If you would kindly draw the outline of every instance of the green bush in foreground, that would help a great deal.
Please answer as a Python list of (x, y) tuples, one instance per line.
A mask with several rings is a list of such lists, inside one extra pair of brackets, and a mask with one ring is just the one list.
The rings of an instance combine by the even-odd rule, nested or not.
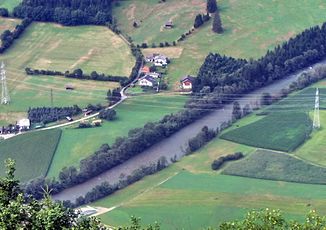
[(230, 131), (222, 135), (221, 138), (231, 141), (247, 145), (263, 148), (284, 151), (289, 152), (294, 150), (306, 140), (311, 132), (312, 128), (312, 123), (307, 113), (299, 112), (288, 112), (280, 113), (273, 113), (267, 116), (262, 119), (250, 124)]
[(264, 150), (259, 150), (242, 160), (232, 163), (222, 172), (223, 174), (239, 176), (262, 179), (267, 179), (272, 180), (293, 182), (315, 184), (326, 184), (326, 168), (318, 166), (313, 165), (289, 155), (282, 153)]

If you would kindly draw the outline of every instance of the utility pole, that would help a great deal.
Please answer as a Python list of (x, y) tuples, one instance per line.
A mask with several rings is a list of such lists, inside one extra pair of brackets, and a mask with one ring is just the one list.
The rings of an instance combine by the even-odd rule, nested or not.
[(5, 67), (4, 63), (2, 61), (0, 68), (0, 75), (2, 88), (1, 103), (2, 104), (9, 104), (10, 102), (10, 98), (7, 86), (6, 78), (6, 74)]
[(320, 127), (320, 123), (319, 108), (319, 90), (317, 87), (316, 91), (315, 104), (314, 113), (313, 128), (315, 129), (319, 129)]

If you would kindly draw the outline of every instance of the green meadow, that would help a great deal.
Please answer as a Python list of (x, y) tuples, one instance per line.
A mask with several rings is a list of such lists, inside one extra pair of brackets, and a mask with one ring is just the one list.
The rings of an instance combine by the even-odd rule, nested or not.
[(127, 136), (130, 129), (143, 127), (148, 122), (153, 121), (157, 121), (165, 115), (176, 112), (182, 109), (187, 97), (171, 95), (154, 94), (152, 95), (146, 95), (137, 97), (133, 97), (124, 102), (115, 109), (117, 113), (117, 119), (113, 121), (103, 123), (101, 127), (86, 129), (76, 129), (72, 127), (63, 129), (62, 137), (49, 172), (47, 176), (50, 177), (56, 177), (63, 167), (73, 165), (78, 166), (80, 160), (92, 154), (104, 143), (112, 144), (118, 136)]
[(33, 132), (20, 135), (0, 142), (0, 175), (3, 176), (5, 175), (5, 166), (4, 161), (9, 158), (10, 158), (16, 161), (16, 175), (19, 180), (23, 181), (27, 181), (34, 178), (46, 175), (48, 170), (50, 166), (55, 152), (61, 137), (61, 130), (55, 129), (53, 130), (44, 131), (38, 132)]
[[(27, 67), (39, 69), (46, 69), (63, 71), (81, 68), (84, 72), (89, 73), (94, 70), (100, 73), (115, 75), (129, 76), (131, 69), (134, 64), (134, 59), (128, 46), (121, 38), (105, 27), (93, 26), (64, 27), (57, 24), (45, 23), (34, 23), (28, 27), (19, 40), (15, 41), (12, 47), (3, 54), (1, 58), (6, 64), (8, 86), (12, 101), (10, 105), (4, 106), (0, 106), (0, 120), (7, 122), (15, 122), (18, 118), (22, 116), (29, 106), (49, 106), (51, 89), (53, 90), (54, 100), (57, 105), (77, 104), (84, 105), (88, 103), (103, 103), (108, 89), (116, 88), (119, 84), (115, 83), (70, 80), (61, 78), (49, 77), (28, 77), (23, 70)], [(64, 85), (71, 83), (76, 86), (75, 92), (65, 92)]]
[[(254, 0), (243, 1), (239, 0), (220, 0), (218, 3), (220, 9), (222, 22), (225, 32), (221, 35), (217, 35), (211, 31), (211, 24), (212, 20), (198, 29), (183, 42), (179, 43), (176, 48), (182, 50), (181, 54), (178, 58), (174, 58), (168, 69), (168, 79), (172, 89), (177, 90), (179, 78), (187, 74), (196, 75), (205, 58), (209, 52), (215, 52), (239, 58), (258, 58), (265, 54), (268, 49), (272, 49), (277, 45), (301, 32), (305, 29), (325, 22), (324, 12), (326, 7), (326, 3), (322, 0), (309, 1), (303, 0), (278, 0), (274, 1), (264, 0), (258, 2)], [(177, 39), (182, 33), (187, 32), (192, 25), (196, 14), (205, 12), (205, 0), (194, 0), (170, 1), (160, 4), (153, 0), (147, 0), (145, 1), (123, 1), (114, 14), (119, 21), (121, 30), (129, 35), (137, 43), (147, 42), (150, 47), (153, 42), (172, 41)], [(162, 24), (171, 17), (174, 19), (176, 26), (173, 30), (159, 30)], [(132, 24), (135, 19), (142, 20), (142, 23), (139, 28), (133, 28)], [(173, 18), (175, 8), (180, 16)], [(171, 8), (178, 3), (177, 7)]]

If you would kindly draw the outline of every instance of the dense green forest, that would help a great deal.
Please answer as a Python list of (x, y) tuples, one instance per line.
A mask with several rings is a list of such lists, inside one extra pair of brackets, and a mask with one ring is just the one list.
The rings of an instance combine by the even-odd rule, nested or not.
[(21, 4), (14, 8), (13, 15), (20, 18), (25, 18), (27, 17), (37, 21), (54, 22), (60, 23), (60, 24), (73, 26), (74, 25), (80, 25), (89, 24), (104, 25), (112, 22), (111, 9), (112, 11), (112, 2), (115, 0), (91, 0), (93, 1), (85, 0), (41, 0), (23, 0)]

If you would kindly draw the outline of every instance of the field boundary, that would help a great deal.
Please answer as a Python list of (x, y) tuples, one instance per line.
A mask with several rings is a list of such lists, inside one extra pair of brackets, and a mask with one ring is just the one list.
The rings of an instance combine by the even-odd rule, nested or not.
[(49, 171), (53, 162), (54, 157), (56, 153), (58, 147), (62, 136), (62, 132), (63, 133), (61, 129), (58, 130), (60, 130), (60, 134), (58, 138), (58, 140), (54, 149), (54, 151), (52, 155), (51, 159), (48, 165), (48, 167), (44, 176), (45, 177), (47, 177)]

